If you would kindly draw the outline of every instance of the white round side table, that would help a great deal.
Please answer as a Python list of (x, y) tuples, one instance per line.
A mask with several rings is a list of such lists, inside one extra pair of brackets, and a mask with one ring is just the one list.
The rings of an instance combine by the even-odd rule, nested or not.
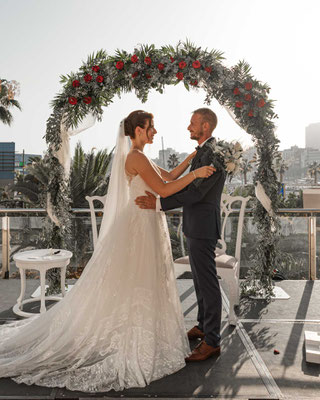
[[(45, 300), (53, 300), (58, 301), (65, 296), (65, 284), (66, 268), (69, 263), (72, 256), (72, 252), (60, 249), (39, 249), (29, 251), (21, 252), (14, 255), (13, 258), (20, 272), (21, 284), (21, 290), (19, 298), (17, 299), (17, 303), (13, 308), (13, 312), (19, 316), (28, 317), (36, 315), (35, 313), (30, 313), (22, 311), (23, 309), (23, 305), (29, 303), (41, 300), (40, 314), (46, 312)], [(62, 297), (56, 296), (45, 296), (45, 287), (46, 271), (53, 268), (61, 268), (61, 285)], [(26, 284), (26, 270), (38, 270), (40, 273), (40, 280), (41, 294), (39, 297), (28, 299), (24, 299)]]

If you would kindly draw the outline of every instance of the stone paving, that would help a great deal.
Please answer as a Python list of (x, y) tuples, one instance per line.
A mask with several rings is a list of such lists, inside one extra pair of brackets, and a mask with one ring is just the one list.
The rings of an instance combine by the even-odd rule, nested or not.
[[(239, 321), (236, 327), (228, 327), (226, 310), (223, 311), (222, 330), (222, 353), (220, 357), (197, 364), (189, 364), (179, 372), (155, 382), (143, 389), (134, 389), (118, 392), (87, 394), (58, 389), (41, 388), (36, 386), (17, 385), (11, 379), (0, 379), (0, 399), (75, 399), (125, 397), (144, 398), (148, 397), (169, 398), (178, 398), (255, 399), (320, 399), (320, 365), (307, 363), (305, 359), (304, 344), (304, 329), (320, 331), (319, 303), (320, 299), (320, 281), (283, 281), (278, 283), (290, 296), (290, 300), (275, 300), (268, 304), (263, 300), (248, 301), (242, 300), (238, 309)], [(2, 280), (0, 279), (0, 323), (13, 319), (12, 307), (15, 303), (20, 291), (20, 279)], [(188, 279), (176, 279), (187, 328), (191, 327), (196, 323), (197, 305), (192, 280)], [(30, 296), (39, 285), (39, 280), (28, 279), (26, 296)], [(227, 297), (225, 289), (223, 295), (225, 309), (227, 309)], [(178, 276), (185, 271), (177, 271)], [(37, 306), (33, 305), (35, 312)], [(273, 353), (276, 349), (278, 354)]]

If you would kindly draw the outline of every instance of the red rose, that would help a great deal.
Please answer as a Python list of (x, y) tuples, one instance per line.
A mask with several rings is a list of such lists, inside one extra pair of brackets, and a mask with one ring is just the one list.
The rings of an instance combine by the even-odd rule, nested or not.
[(178, 79), (179, 80), (183, 80), (184, 74), (182, 72), (178, 72), (176, 75), (176, 76)]
[(68, 102), (72, 105), (76, 105), (77, 103), (77, 99), (74, 97), (69, 97)]
[(198, 81), (196, 80), (193, 82), (191, 82), (191, 85), (196, 86), (198, 85)]
[(235, 104), (236, 107), (238, 108), (242, 108), (243, 106), (243, 102), (241, 101), (237, 101)]
[(138, 62), (138, 58), (137, 55), (134, 54), (131, 58), (132, 63), (137, 63)]
[(86, 104), (90, 104), (92, 102), (92, 98), (89, 96), (85, 97), (84, 96), (83, 102)]
[(92, 69), (94, 72), (98, 72), (100, 69), (100, 67), (98, 66), (93, 66)]
[(205, 70), (206, 72), (211, 73), (212, 71), (212, 67), (206, 67)]
[(146, 73), (146, 77), (147, 79), (151, 79), (151, 75), (147, 74)]
[(176, 60), (174, 58), (170, 56), (171, 63), (172, 63)]
[(245, 100), (247, 101), (251, 101), (252, 98), (250, 94), (246, 94), (245, 96)]
[(251, 90), (253, 86), (251, 82), (247, 82), (246, 84), (245, 82), (245, 89), (249, 91), (250, 90)]
[(139, 73), (140, 72), (136, 71), (132, 74), (132, 78), (136, 78), (138, 75)]
[(148, 65), (151, 65), (152, 61), (150, 57), (145, 57), (145, 58), (144, 62)]
[(72, 82), (72, 86), (75, 87), (79, 87), (80, 85), (80, 84), (79, 80), (75, 80)]
[(119, 61), (116, 63), (116, 67), (118, 70), (122, 70), (124, 66), (124, 65), (123, 61)]
[(250, 110), (248, 114), (249, 117), (253, 117), (254, 113), (253, 115), (253, 110)]
[(187, 65), (186, 62), (182, 61), (180, 62), (179, 63), (179, 67), (180, 69), (184, 69)]
[(103, 76), (99, 75), (98, 75), (96, 79), (96, 80), (98, 83), (102, 83), (104, 79)]
[(92, 75), (88, 74), (87, 73), (84, 77), (85, 82), (90, 82), (92, 79)]
[(201, 62), (200, 64), (199, 60), (197, 60), (192, 63), (193, 68), (197, 69), (201, 67)]
[(236, 87), (233, 91), (234, 95), (239, 95), (240, 93), (240, 92), (239, 88)]
[(264, 107), (265, 103), (264, 99), (260, 99), (258, 102), (258, 107), (260, 108)]
[(161, 71), (164, 69), (164, 64), (163, 63), (159, 63), (157, 66), (160, 72)]

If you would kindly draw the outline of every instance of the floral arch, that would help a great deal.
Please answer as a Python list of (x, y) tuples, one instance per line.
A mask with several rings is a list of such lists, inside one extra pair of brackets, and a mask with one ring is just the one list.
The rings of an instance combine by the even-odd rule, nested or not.
[(279, 252), (277, 246), (278, 229), (279, 225), (275, 213), (277, 209), (279, 185), (272, 163), (278, 149), (279, 142), (274, 133), (275, 127), (273, 120), (277, 117), (273, 110), (273, 101), (268, 99), (269, 87), (254, 78), (250, 73), (250, 66), (242, 61), (230, 68), (223, 65), (223, 52), (203, 50), (186, 40), (185, 44), (180, 42), (176, 47), (164, 46), (158, 49), (153, 45), (140, 45), (131, 53), (119, 49), (111, 57), (103, 50), (89, 56), (87, 62), (83, 63), (78, 72), (60, 77), (64, 88), (52, 101), (53, 111), (47, 122), (46, 139), (49, 148), (45, 157), (51, 172), (48, 188), (47, 212), (51, 219), (48, 246), (57, 248), (65, 247), (70, 231), (70, 202), (68, 180), (68, 170), (70, 163), (70, 156), (67, 151), (69, 136), (90, 117), (101, 121), (103, 108), (110, 105), (114, 96), (133, 91), (142, 102), (147, 102), (149, 91), (153, 89), (162, 93), (166, 85), (183, 84), (187, 90), (204, 90), (206, 94), (205, 103), (209, 105), (213, 97), (226, 108), (238, 124), (250, 135), (257, 150), (258, 166), (254, 179), (254, 183), (260, 182), (264, 190), (264, 194), (270, 205), (269, 210), (256, 200), (253, 213), (258, 231), (258, 240), (254, 266), (249, 271), (247, 282), (254, 290), (265, 289), (269, 294), (272, 289), (272, 270), (279, 260)]

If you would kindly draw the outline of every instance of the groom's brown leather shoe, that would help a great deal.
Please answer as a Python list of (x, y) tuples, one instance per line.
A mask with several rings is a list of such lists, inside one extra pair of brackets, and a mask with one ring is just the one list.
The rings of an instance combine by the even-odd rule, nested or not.
[(199, 345), (194, 348), (191, 355), (185, 359), (186, 362), (203, 361), (209, 358), (209, 357), (218, 356), (220, 355), (220, 346), (216, 347), (209, 345), (203, 340), (204, 341), (201, 341)]
[(195, 326), (187, 332), (188, 338), (190, 340), (194, 340), (200, 338), (200, 339), (204, 339), (205, 335), (197, 326)]

